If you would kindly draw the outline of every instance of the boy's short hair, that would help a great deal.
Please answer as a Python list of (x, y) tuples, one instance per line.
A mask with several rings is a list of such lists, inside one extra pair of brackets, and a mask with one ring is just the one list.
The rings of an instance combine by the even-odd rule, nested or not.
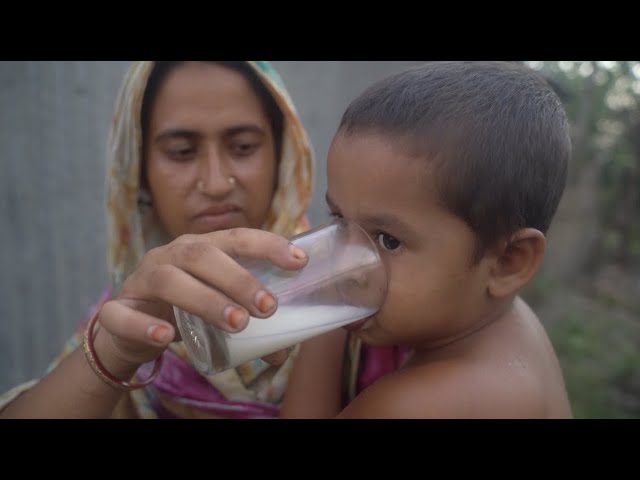
[(341, 121), (339, 132), (345, 136), (361, 133), (381, 134), (405, 142), (408, 155), (425, 157), (435, 173), (435, 187), (444, 206), (468, 224), (476, 232), (477, 244), (475, 262), (480, 259), (487, 248), (521, 228), (532, 227), (546, 233), (564, 190), (571, 151), (571, 143), (567, 118), (560, 100), (544, 78), (526, 66), (510, 62), (431, 62), (388, 77), (370, 87), (351, 103)]

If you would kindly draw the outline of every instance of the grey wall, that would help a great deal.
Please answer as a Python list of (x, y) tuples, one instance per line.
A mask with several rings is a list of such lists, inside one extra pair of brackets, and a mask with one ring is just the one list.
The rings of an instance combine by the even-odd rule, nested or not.
[[(106, 285), (105, 251), (104, 190), (104, 155), (112, 107), (120, 82), (129, 62), (0, 62), (0, 276), (0, 392), (21, 382), (41, 375), (49, 362), (60, 350), (79, 320)], [(372, 81), (416, 63), (412, 62), (356, 62), (278, 61), (273, 64), (280, 71), (313, 142), (317, 157), (317, 180), (310, 216), (314, 224), (327, 220), (323, 197), (326, 187), (324, 159), (339, 119), (348, 102)]]

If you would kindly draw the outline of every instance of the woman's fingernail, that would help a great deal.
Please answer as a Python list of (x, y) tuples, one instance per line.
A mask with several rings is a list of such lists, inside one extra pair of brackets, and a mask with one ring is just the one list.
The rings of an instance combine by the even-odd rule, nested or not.
[(247, 316), (246, 312), (240, 308), (235, 306), (227, 306), (224, 310), (223, 314), (226, 321), (228, 325), (235, 330), (239, 329), (244, 322)]
[(147, 328), (147, 335), (154, 341), (162, 344), (166, 343), (169, 339), (169, 328), (164, 325), (153, 325)]
[(267, 292), (263, 290), (259, 290), (256, 294), (254, 298), (254, 302), (257, 307), (262, 313), (266, 313), (272, 309), (276, 304), (275, 299)]
[(295, 258), (298, 259), (305, 259), (307, 256), (306, 252), (290, 242), (289, 247), (290, 251)]

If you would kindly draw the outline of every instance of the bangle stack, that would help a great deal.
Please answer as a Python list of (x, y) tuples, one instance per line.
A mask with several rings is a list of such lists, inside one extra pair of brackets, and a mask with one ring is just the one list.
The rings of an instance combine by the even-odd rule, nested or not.
[(83, 349), (88, 362), (94, 372), (100, 379), (113, 388), (123, 391), (129, 391), (141, 388), (151, 383), (159, 374), (162, 364), (163, 354), (156, 358), (153, 370), (148, 378), (138, 383), (133, 383), (121, 380), (109, 373), (100, 362), (97, 357), (94, 346), (94, 332), (98, 317), (99, 309), (91, 319), (88, 324), (84, 334)]

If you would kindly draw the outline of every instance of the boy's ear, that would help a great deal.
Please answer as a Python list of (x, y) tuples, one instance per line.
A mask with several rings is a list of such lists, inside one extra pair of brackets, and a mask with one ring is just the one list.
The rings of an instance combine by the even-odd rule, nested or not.
[(501, 243), (495, 257), (495, 263), (491, 266), (488, 288), (489, 295), (495, 298), (501, 298), (516, 292), (528, 283), (538, 270), (544, 256), (546, 240), (544, 234), (538, 230), (531, 228), (526, 228), (518, 231), (510, 237), (508, 241)]

